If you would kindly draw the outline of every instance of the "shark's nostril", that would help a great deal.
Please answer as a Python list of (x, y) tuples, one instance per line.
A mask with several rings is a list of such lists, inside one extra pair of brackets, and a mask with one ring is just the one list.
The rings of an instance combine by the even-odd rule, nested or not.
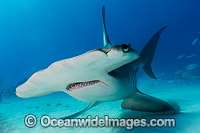
[(15, 93), (16, 95), (20, 94), (17, 90)]
[(19, 92), (18, 94), (17, 90), (15, 94), (19, 97)]
[(16, 93), (20, 93), (19, 88), (20, 87), (16, 88)]

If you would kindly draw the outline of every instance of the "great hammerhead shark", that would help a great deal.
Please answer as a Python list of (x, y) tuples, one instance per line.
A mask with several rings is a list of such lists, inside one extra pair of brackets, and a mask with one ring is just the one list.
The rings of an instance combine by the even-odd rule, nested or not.
[(175, 110), (172, 105), (164, 101), (154, 97), (148, 95), (143, 93), (137, 89), (136, 80), (136, 74), (139, 68), (143, 68), (147, 75), (154, 79), (156, 78), (151, 68), (151, 64), (156, 48), (159, 38), (162, 32), (167, 26), (160, 29), (149, 41), (142, 50), (140, 54), (129, 45), (125, 44), (113, 44), (110, 40), (106, 29), (105, 20), (105, 9), (103, 6), (102, 11), (103, 33), (103, 38), (104, 48), (91, 50), (81, 55), (71, 58), (58, 61), (52, 64), (47, 68), (38, 72), (34, 73), (25, 83), (16, 88), (16, 95), (23, 98), (36, 97), (48, 94), (55, 92), (62, 91), (81, 101), (86, 102), (90, 102), (90, 105), (83, 110), (70, 116), (64, 117), (65, 118), (69, 118), (76, 117), (101, 102), (110, 101), (114, 101), (123, 99), (121, 106), (124, 109), (129, 109), (137, 111), (154, 112), (169, 112), (175, 113)]

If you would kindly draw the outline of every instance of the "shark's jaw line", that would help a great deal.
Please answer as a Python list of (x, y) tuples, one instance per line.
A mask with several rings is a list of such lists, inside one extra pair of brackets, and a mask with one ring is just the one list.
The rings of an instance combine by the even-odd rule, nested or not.
[(99, 80), (91, 80), (93, 81), (82, 82), (78, 82), (69, 84), (66, 89), (70, 91), (72, 91), (78, 89), (84, 88), (90, 86), (92, 86), (96, 84), (101, 83), (107, 86), (109, 85)]

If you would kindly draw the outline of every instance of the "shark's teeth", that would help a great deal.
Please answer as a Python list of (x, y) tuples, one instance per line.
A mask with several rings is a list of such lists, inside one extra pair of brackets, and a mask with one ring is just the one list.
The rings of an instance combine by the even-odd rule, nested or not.
[(75, 90), (73, 89), (78, 89), (92, 85), (96, 84), (102, 81), (96, 80), (92, 81), (84, 82), (73, 83), (69, 85), (68, 85), (66, 89), (70, 91)]

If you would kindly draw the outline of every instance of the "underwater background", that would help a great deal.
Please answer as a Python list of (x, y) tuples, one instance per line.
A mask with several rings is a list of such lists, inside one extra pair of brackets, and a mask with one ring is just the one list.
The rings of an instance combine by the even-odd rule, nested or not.
[[(200, 1), (196, 0), (168, 0), (166, 1), (156, 0), (74, 0), (2, 0), (0, 2), (0, 101), (0, 132), (70, 132), (156, 132), (195, 132), (199, 131), (200, 117), (200, 26)], [(49, 115), (57, 118), (71, 114), (78, 111), (89, 104), (81, 102), (64, 93), (56, 93), (36, 98), (25, 99), (19, 98), (15, 95), (15, 90), (17, 86), (23, 83), (34, 73), (40, 70), (47, 68), (50, 64), (59, 60), (70, 58), (84, 53), (90, 50), (103, 47), (102, 31), (102, 21), (101, 10), (103, 5), (105, 5), (106, 11), (106, 24), (109, 37), (114, 44), (127, 43), (131, 43), (132, 48), (140, 51), (148, 41), (158, 30), (164, 26), (169, 26), (161, 35), (152, 64), (153, 70), (158, 79), (150, 79), (141, 69), (137, 75), (138, 79), (138, 90), (165, 100), (174, 100), (181, 106), (181, 114), (166, 116), (155, 116), (149, 115), (148, 117), (176, 118), (176, 128), (135, 128), (132, 130), (127, 130), (123, 128), (44, 128), (38, 125), (31, 129), (26, 127), (24, 123), (24, 119), (27, 114), (34, 114), (39, 117), (43, 115)], [(93, 108), (81, 116), (82, 117), (99, 115), (100, 116), (108, 115), (113, 118), (134, 117), (146, 114), (142, 112), (121, 110), (121, 101), (116, 101), (101, 104)]]

